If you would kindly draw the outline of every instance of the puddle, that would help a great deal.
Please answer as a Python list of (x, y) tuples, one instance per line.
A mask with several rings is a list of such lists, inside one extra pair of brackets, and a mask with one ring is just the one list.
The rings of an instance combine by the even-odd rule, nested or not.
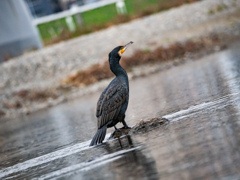
[[(129, 126), (138, 125), (139, 129), (146, 129), (140, 133), (133, 133), (114, 140), (107, 140), (114, 128), (108, 130), (108, 134), (103, 144), (89, 148), (89, 143), (95, 132), (97, 121), (95, 117), (96, 103), (101, 91), (80, 98), (33, 114), (8, 121), (1, 122), (0, 133), (0, 160), (0, 179), (7, 179), (125, 179), (232, 179), (240, 179), (240, 153), (240, 123), (240, 98), (239, 94), (240, 86), (239, 82), (240, 78), (240, 55), (239, 51), (240, 45), (236, 44), (229, 49), (206, 57), (198, 61), (194, 61), (148, 76), (134, 79), (130, 83), (130, 103), (127, 111), (126, 120)], [(151, 122), (145, 123), (155, 117), (168, 119), (167, 126), (163, 123), (155, 124)]]

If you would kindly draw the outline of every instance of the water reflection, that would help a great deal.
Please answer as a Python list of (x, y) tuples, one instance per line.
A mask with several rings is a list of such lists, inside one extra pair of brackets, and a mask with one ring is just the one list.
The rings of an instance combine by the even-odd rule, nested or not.
[(126, 137), (120, 139), (121, 144), (120, 145), (119, 141), (115, 141), (115, 145), (114, 143), (112, 147), (105, 148), (110, 153), (115, 150), (115, 146), (116, 148), (118, 142), (122, 150), (122, 148), (124, 148), (128, 147), (141, 146), (141, 148), (135, 150), (128, 153), (124, 156), (118, 160), (112, 163), (115, 174), (116, 179), (121, 179), (124, 177), (123, 176), (130, 179), (145, 179), (143, 178), (152, 179), (159, 179), (158, 175), (155, 161), (147, 151), (146, 153), (146, 149), (142, 143), (136, 142), (136, 140), (131, 138), (131, 136), (124, 136)]
[[(102, 145), (100, 148), (108, 155), (119, 154), (115, 160), (103, 165), (105, 166), (90, 167), (87, 172), (79, 170), (79, 172), (69, 176), (70, 179), (77, 179), (81, 177), (88, 179), (124, 179), (122, 178), (130, 179), (159, 179), (157, 171), (156, 164), (155, 160), (151, 156), (151, 154), (147, 153), (145, 148), (143, 144), (134, 141), (131, 136), (126, 136), (119, 139), (120, 140), (111, 141)], [(124, 152), (120, 154), (119, 152)], [(100, 156), (96, 158), (101, 158)]]

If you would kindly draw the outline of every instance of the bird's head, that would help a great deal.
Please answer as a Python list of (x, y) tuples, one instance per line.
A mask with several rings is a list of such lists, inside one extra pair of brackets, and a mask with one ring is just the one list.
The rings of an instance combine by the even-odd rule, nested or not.
[(131, 41), (130, 42), (123, 46), (119, 46), (113, 49), (109, 54), (109, 59), (112, 58), (119, 58), (119, 60), (121, 56), (129, 46), (130, 45), (134, 42)]

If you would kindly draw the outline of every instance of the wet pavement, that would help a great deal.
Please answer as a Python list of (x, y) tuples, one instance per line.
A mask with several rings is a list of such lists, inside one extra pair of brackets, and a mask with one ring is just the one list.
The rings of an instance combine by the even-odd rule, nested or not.
[[(118, 140), (109, 140), (102, 144), (94, 147), (87, 147), (96, 130), (96, 124), (95, 111), (96, 103), (101, 91), (80, 98), (21, 118), (7, 121), (0, 120), (0, 179), (125, 179), (232, 179), (240, 179), (240, 50), (240, 44), (234, 44), (227, 50), (210, 55), (199, 60), (192, 61), (157, 73), (130, 81), (130, 102), (127, 112), (126, 121), (131, 127), (142, 119), (146, 120), (156, 117), (164, 117), (170, 120), (168, 124), (144, 133), (140, 133), (129, 136), (125, 136)], [(114, 130), (110, 128), (109, 133)]]

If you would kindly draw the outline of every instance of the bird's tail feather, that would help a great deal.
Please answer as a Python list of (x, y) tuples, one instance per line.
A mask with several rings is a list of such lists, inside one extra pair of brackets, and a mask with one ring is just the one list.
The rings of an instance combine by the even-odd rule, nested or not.
[(100, 143), (102, 143), (102, 142), (104, 139), (106, 135), (107, 127), (108, 126), (104, 126), (99, 129), (97, 131), (92, 140), (90, 144), (90, 146), (96, 145)]

